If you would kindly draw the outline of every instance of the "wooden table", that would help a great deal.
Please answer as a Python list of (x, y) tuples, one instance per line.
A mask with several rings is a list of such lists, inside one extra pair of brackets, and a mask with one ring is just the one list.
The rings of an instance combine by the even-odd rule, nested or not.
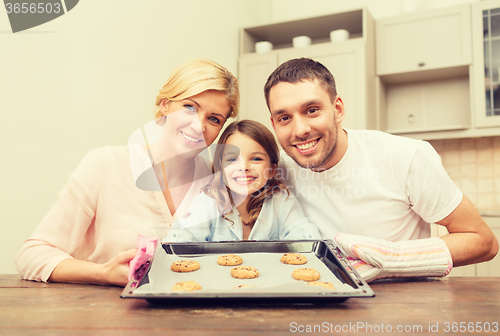
[(120, 298), (122, 288), (89, 285), (47, 284), (20, 280), (18, 275), (0, 275), (0, 335), (209, 335), (252, 335), (311, 334), (315, 327), (318, 334), (351, 334), (358, 335), (369, 334), (400, 333), (424, 335), (429, 333), (429, 329), (451, 335), (466, 334), (490, 327), (488, 334), (500, 334), (500, 278), (452, 278), (415, 282), (392, 282), (374, 283), (370, 285), (377, 295), (373, 298), (348, 299), (345, 303), (328, 305), (289, 305), (283, 306), (270, 304), (249, 306), (244, 303), (232, 305), (153, 306), (142, 300)]

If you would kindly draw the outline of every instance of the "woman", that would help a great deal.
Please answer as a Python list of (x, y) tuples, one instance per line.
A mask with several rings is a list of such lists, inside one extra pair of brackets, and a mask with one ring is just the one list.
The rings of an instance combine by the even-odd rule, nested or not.
[(148, 237), (157, 236), (163, 237), (177, 216), (186, 216), (185, 209), (206, 183), (205, 177), (210, 175), (210, 166), (197, 155), (215, 140), (227, 118), (237, 116), (239, 96), (236, 78), (231, 73), (217, 63), (206, 60), (197, 60), (183, 64), (172, 72), (166, 84), (160, 91), (155, 102), (158, 108), (156, 125), (164, 129), (159, 141), (148, 142), (148, 133), (143, 128), (144, 145), (99, 148), (88, 153), (72, 175), (60, 194), (59, 199), (23, 246), (16, 257), (16, 265), (21, 276), (25, 279), (41, 281), (87, 283), (124, 286), (127, 282), (128, 264), (137, 252), (134, 248), (138, 234)]

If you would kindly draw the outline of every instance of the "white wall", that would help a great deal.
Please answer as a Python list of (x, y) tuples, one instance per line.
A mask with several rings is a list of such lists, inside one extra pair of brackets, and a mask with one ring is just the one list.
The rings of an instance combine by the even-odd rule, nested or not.
[(208, 58), (221, 63), (236, 75), (237, 67), (239, 27), (261, 24), (270, 20), (270, 7), (267, 0), (147, 0), (83, 0), (72, 10), (60, 18), (29, 30), (13, 34), (5, 11), (0, 9), (0, 155), (1, 159), (0, 208), (0, 273), (16, 273), (14, 258), (22, 243), (29, 236), (57, 198), (59, 191), (66, 182), (70, 174), (87, 151), (100, 146), (126, 144), (131, 132), (153, 118), (155, 97), (173, 68), (189, 59)]

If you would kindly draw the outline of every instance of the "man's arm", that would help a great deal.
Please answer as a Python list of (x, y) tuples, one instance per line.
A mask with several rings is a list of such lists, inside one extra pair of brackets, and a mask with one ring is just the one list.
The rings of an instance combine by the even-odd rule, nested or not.
[(452, 213), (437, 223), (446, 227), (450, 234), (441, 237), (448, 247), (452, 256), (453, 262), (453, 266), (460, 266), (492, 260), (498, 252), (499, 247), (497, 239), (491, 230), (481, 217), (478, 211), (468, 198), (464, 195), (460, 204)]

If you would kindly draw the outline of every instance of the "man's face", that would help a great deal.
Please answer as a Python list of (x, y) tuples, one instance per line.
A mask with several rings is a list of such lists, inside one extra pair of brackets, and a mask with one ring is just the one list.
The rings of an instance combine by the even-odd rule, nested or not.
[(343, 104), (338, 94), (333, 104), (328, 94), (316, 80), (307, 80), (295, 83), (281, 82), (271, 88), (269, 95), (269, 105), (272, 123), (279, 142), (286, 153), (296, 161), (301, 167), (316, 170), (330, 169), (334, 164), (333, 158), (338, 135), (338, 127), (344, 116)]

